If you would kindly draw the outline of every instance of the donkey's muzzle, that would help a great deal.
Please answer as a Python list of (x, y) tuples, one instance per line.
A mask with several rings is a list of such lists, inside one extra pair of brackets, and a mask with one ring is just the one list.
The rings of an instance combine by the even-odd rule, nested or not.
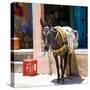
[(49, 49), (50, 48), (46, 46), (45, 45), (44, 50), (48, 51)]

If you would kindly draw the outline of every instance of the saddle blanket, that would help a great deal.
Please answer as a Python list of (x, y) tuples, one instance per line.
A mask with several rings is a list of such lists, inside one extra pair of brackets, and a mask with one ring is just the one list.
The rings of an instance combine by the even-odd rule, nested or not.
[[(62, 30), (63, 32), (64, 34), (65, 32), (67, 39), (66, 37), (68, 44), (69, 50), (70, 52), (68, 53), (72, 53), (72, 51), (78, 47), (78, 32), (77, 31), (72, 29), (71, 27), (67, 26), (62, 26), (64, 27), (58, 26), (56, 26), (55, 29), (58, 30)], [(65, 34), (64, 36), (62, 35), (65, 40)], [(61, 34), (62, 34), (62, 33), (61, 32)]]

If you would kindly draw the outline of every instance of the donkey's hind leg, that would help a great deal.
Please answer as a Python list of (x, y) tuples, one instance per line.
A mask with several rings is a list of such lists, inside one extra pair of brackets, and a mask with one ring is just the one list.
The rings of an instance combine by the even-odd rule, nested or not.
[(61, 79), (63, 76), (62, 77), (63, 68), (63, 58), (64, 57), (60, 56), (60, 62), (61, 74)]
[(57, 74), (57, 81), (61, 80), (60, 79), (59, 65), (58, 56), (56, 55), (54, 55), (55, 60), (56, 64)]
[(71, 77), (72, 75), (71, 64), (71, 59), (72, 55), (71, 54), (67, 55), (69, 56), (68, 60), (69, 58), (68, 62), (69, 60), (69, 78), (72, 79)]

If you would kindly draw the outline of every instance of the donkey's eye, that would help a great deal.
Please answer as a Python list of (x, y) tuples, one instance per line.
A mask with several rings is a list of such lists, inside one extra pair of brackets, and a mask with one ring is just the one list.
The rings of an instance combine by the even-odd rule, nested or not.
[(47, 35), (51, 34), (50, 33), (50, 31), (48, 29)]

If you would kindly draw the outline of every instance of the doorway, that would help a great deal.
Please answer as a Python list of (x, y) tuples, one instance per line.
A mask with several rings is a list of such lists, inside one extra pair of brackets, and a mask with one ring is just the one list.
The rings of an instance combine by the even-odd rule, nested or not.
[[(50, 25), (55, 26), (69, 26), (75, 30), (77, 30), (79, 34), (79, 44), (78, 48), (83, 49), (87, 49), (88, 47), (88, 31), (87, 29), (88, 25), (87, 21), (88, 17), (87, 14), (88, 16), (87, 11), (88, 13), (88, 7), (82, 6), (76, 6), (62, 5), (58, 5), (44, 4), (44, 15), (45, 21), (48, 17), (49, 19), (51, 18), (51, 21), (49, 23)], [(53, 15), (54, 17), (53, 19), (52, 17)], [(55, 18), (56, 17), (58, 18)]]

